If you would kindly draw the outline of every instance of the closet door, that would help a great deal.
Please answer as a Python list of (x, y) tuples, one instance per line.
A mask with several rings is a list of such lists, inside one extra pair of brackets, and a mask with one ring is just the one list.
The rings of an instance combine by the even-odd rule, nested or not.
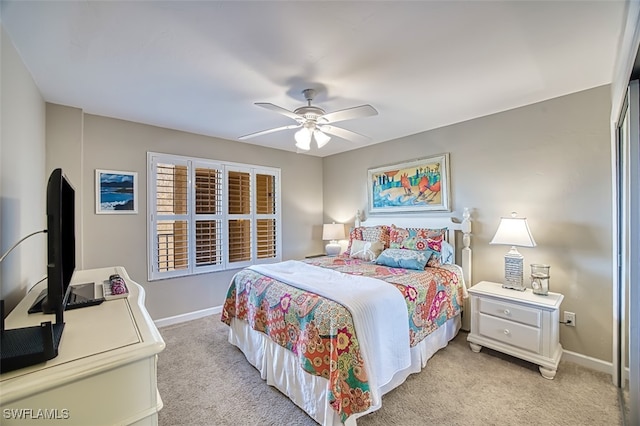
[(640, 266), (638, 260), (640, 256), (640, 111), (638, 79), (630, 83), (625, 104), (619, 122), (617, 137), (617, 185), (618, 261), (618, 316), (619, 320), (618, 338), (619, 346), (616, 375), (618, 384), (622, 389), (626, 424), (635, 425), (640, 424), (640, 417), (638, 403), (640, 396), (639, 390), (640, 382)]

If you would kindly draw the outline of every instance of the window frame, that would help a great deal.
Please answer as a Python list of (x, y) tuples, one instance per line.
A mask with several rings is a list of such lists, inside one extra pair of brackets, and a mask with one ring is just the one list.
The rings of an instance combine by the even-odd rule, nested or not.
[[(238, 269), (252, 265), (278, 262), (282, 260), (281, 178), (281, 172), (279, 168), (170, 154), (154, 152), (147, 152), (147, 204), (148, 208), (147, 227), (147, 249), (148, 281), (154, 281), (178, 277), (190, 276), (220, 271)], [(187, 167), (187, 214), (158, 214), (157, 203), (157, 165), (163, 163)], [(187, 267), (183, 269), (160, 271), (158, 267), (158, 260), (157, 225), (161, 220), (187, 220), (187, 247)], [(196, 213), (196, 168), (213, 168), (220, 170), (221, 188), (221, 210), (214, 214)], [(220, 220), (221, 242), (219, 246), (221, 263), (202, 266), (196, 265), (196, 224), (197, 220)], [(236, 171), (250, 174), (250, 213), (241, 215), (229, 213), (229, 202), (228, 173)], [(239, 217), (250, 221), (250, 260), (231, 262), (229, 258), (229, 220)], [(274, 214), (258, 214), (256, 175), (268, 175), (273, 177), (275, 181), (273, 187), (275, 191)], [(258, 223), (259, 219), (273, 219), (275, 236), (273, 257), (258, 259)]]

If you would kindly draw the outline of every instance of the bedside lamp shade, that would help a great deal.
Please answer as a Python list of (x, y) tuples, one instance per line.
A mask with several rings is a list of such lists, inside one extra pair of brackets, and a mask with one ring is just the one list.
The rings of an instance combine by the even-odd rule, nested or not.
[(339, 245), (337, 240), (345, 239), (346, 237), (344, 226), (343, 224), (336, 224), (335, 222), (331, 224), (323, 224), (323, 232), (322, 239), (330, 241), (325, 248), (327, 255), (331, 256), (335, 256), (339, 254), (342, 247)]
[(536, 245), (527, 223), (526, 218), (517, 218), (515, 212), (509, 217), (502, 217), (495, 235), (489, 244), (498, 244), (511, 246), (511, 250), (505, 255), (505, 279), (503, 287), (522, 291), (526, 289), (523, 284), (523, 261), (524, 257), (518, 252), (516, 246), (527, 247), (535, 247)]

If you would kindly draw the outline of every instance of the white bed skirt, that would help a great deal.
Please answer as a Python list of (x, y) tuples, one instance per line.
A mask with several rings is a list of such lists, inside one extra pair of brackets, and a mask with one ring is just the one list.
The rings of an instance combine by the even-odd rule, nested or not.
[[(325, 378), (309, 374), (301, 368), (296, 356), (290, 351), (275, 343), (263, 333), (254, 330), (245, 322), (232, 317), (229, 335), (229, 342), (241, 350), (249, 362), (259, 370), (262, 379), (266, 380), (267, 384), (275, 387), (288, 397), (318, 423), (327, 426), (342, 425), (340, 417), (327, 402), (328, 382)], [(411, 349), (411, 366), (395, 375), (391, 381), (380, 387), (381, 396), (403, 383), (410, 374), (420, 372), (426, 365), (428, 360), (440, 349), (446, 347), (449, 341), (455, 337), (460, 328), (460, 316), (457, 315), (431, 334), (420, 343)], [(351, 416), (345, 421), (345, 426), (355, 426), (357, 418), (381, 408), (381, 403), (376, 406), (372, 406), (368, 411)]]

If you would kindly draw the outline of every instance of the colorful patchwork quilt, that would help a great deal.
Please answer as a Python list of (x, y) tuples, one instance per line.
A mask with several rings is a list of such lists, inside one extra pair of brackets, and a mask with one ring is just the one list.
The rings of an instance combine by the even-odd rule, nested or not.
[[(299, 357), (302, 368), (309, 373), (326, 378), (329, 382), (329, 402), (344, 421), (353, 414), (366, 411), (372, 404), (371, 392), (352, 317), (348, 309), (336, 302), (267, 277), (249, 269), (245, 269), (236, 274), (228, 290), (222, 313), (222, 321), (230, 326), (231, 318), (247, 321), (253, 329), (266, 334), (276, 343), (295, 353)], [(371, 262), (345, 257), (321, 257), (305, 260), (310, 264), (349, 274), (362, 275), (383, 280), (396, 287), (404, 296), (407, 307), (411, 347), (415, 346), (449, 319), (460, 313), (464, 288), (454, 268), (427, 268), (423, 271), (410, 270), (377, 265)]]

